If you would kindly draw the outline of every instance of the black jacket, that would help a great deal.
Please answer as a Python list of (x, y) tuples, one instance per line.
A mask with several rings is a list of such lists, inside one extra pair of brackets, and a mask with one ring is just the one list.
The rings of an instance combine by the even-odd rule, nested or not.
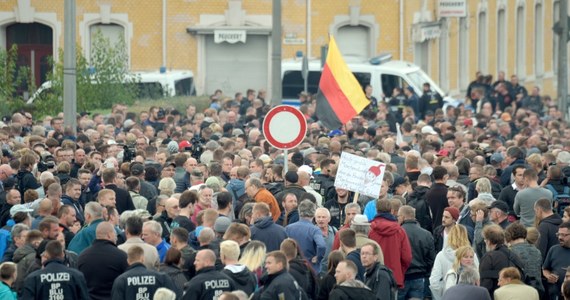
[[(504, 268), (512, 266), (511, 262), (509, 259), (509, 253), (512, 259), (518, 259), (518, 256), (510, 250), (504, 245), (498, 245), (494, 250), (486, 253), (481, 260), (479, 267), (480, 277), (480, 286), (486, 288), (491, 296), (498, 287), (499, 272)], [(518, 265), (523, 266), (524, 264), (519, 260)]]
[(290, 273), (285, 270), (283, 270), (277, 273), (269, 275), (265, 274), (261, 279), (262, 288), (258, 289), (254, 294), (253, 299), (270, 300), (279, 299), (288, 300), (307, 299), (307, 295), (295, 280)]
[(82, 273), (74, 269), (68, 267), (64, 265), (62, 260), (54, 259), (46, 262), (44, 268), (36, 271), (28, 275), (25, 280), (22, 295), (19, 299), (52, 299), (54, 295), (62, 298), (60, 299), (68, 299), (89, 300), (89, 296), (85, 277)]
[(316, 299), (318, 294), (318, 284), (315, 275), (307, 262), (299, 258), (289, 261), (289, 272), (305, 292), (310, 299)]
[(315, 176), (315, 178), (310, 182), (310, 186), (316, 191), (323, 197), (323, 203), (326, 202), (327, 198), (326, 198), (330, 190), (334, 190), (334, 178), (328, 175), (323, 174), (319, 174)]
[[(235, 284), (235, 288), (238, 290), (244, 291), (248, 296), (252, 294), (255, 290), (257, 286), (257, 281), (256, 276), (243, 265), (236, 266), (232, 266), (224, 268), (222, 272), (233, 280)], [(241, 269), (241, 271), (237, 270)]]
[(119, 249), (111, 241), (98, 239), (93, 242), (91, 246), (84, 250), (79, 257), (78, 268), (85, 276), (88, 283), (89, 293), (92, 300), (107, 299), (111, 298), (111, 290), (114, 280), (128, 269), (127, 256), (126, 252)]
[(365, 275), (364, 282), (371, 290), (376, 296), (378, 300), (379, 299), (395, 300), (394, 297), (396, 293), (397, 289), (397, 284), (393, 276), (392, 271), (385, 266), (380, 264), (381, 263), (377, 262), (371, 268), (367, 269)]
[(421, 186), (417, 186), (414, 190), (410, 195), (407, 204), (415, 208), (416, 212), (416, 218), (419, 223), (421, 227), (428, 231), (432, 232), (433, 228), (433, 224), (431, 215), (429, 207), (425, 201), (426, 197), (426, 193), (429, 191), (429, 187)]
[(251, 240), (257, 240), (263, 242), (266, 246), (267, 252), (275, 251), (280, 249), (280, 245), (283, 240), (287, 238), (287, 235), (284, 228), (274, 223), (272, 217), (265, 217), (255, 221), (253, 225), (250, 227), (251, 231)]
[(415, 245), (412, 248), (412, 261), (405, 274), (405, 278), (409, 280), (426, 277), (426, 275), (430, 274), (435, 258), (436, 253), (435, 251), (434, 240), (430, 232), (420, 227), (418, 222), (414, 220), (405, 220), (401, 226), (405, 230), (411, 245)]
[(442, 250), (443, 246), (443, 239), (444, 241), (443, 233), (444, 229), (443, 225), (440, 225), (436, 227), (433, 232), (434, 248), (436, 252), (440, 252)]
[(180, 292), (182, 293), (183, 292), (185, 283), (188, 282), (188, 277), (187, 277), (182, 269), (175, 265), (170, 265), (162, 264), (160, 267), (160, 272), (164, 273), (169, 276), (173, 283)]
[(128, 268), (123, 274), (116, 278), (112, 286), (112, 300), (137, 299), (149, 299), (154, 296), (154, 294), (158, 288), (163, 287), (167, 288), (175, 292), (180, 299), (181, 292), (173, 283), (170, 277), (166, 274), (146, 269), (143, 263), (136, 263), (128, 267)]
[(170, 242), (170, 231), (171, 233), (173, 219), (169, 217), (166, 210), (164, 210), (159, 217), (158, 217), (154, 220), (156, 221), (161, 225), (162, 229), (162, 238), (166, 240), (169, 244)]
[(538, 226), (538, 230), (540, 234), (537, 247), (540, 251), (542, 255), (543, 260), (545, 259), (549, 249), (553, 246), (559, 244), (558, 236), (557, 238), (556, 234), (558, 233), (558, 228), (562, 221), (562, 220), (558, 214), (554, 214), (548, 217), (547, 217), (540, 221)]
[(20, 192), (22, 200), (22, 204), (23, 202), (24, 196), (24, 192), (29, 189), (34, 189), (34, 190), (40, 187), (42, 187), (41, 186), (31, 172), (26, 170), (19, 170), (15, 177), (16, 179), (17, 185), (15, 186)]
[(233, 280), (221, 272), (216, 271), (214, 267), (206, 267), (199, 270), (194, 278), (191, 279), (187, 284), (184, 292), (183, 299), (204, 300), (214, 299), (222, 293), (227, 291), (231, 291), (235, 290), (235, 284)]
[(115, 191), (116, 201), (116, 206), (117, 210), (121, 215), (124, 211), (129, 210), (134, 210), (135, 208), (131, 197), (129, 192), (121, 188), (114, 184), (107, 184), (104, 188), (109, 189)]
[(331, 292), (329, 296), (329, 300), (353, 300), (351, 299), (358, 300), (367, 299), (371, 300), (374, 299), (380, 299), (369, 289), (362, 287), (352, 287), (337, 285)]
[(334, 276), (334, 271), (333, 269), (332, 273), (328, 273), (319, 280), (319, 291), (317, 299), (320, 300), (327, 300), (328, 298), (330, 293), (336, 284), (336, 280)]
[(443, 213), (445, 208), (448, 207), (447, 194), (448, 187), (442, 183), (434, 183), (426, 194), (426, 201), (431, 211), (431, 214), (434, 225), (440, 223), (442, 219)]

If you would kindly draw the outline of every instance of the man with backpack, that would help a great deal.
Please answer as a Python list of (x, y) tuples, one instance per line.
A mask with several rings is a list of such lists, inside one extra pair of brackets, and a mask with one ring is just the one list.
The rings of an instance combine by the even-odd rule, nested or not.
[(570, 187), (568, 184), (567, 179), (562, 172), (561, 166), (553, 165), (548, 168), (547, 177), (547, 183), (544, 187), (553, 193), (553, 205), (558, 215), (562, 216), (564, 210), (570, 203)]
[(486, 226), (483, 230), (483, 235), (487, 250), (485, 254), (482, 258), (479, 266), (480, 278), (480, 286), (486, 288), (491, 296), (498, 287), (499, 272), (506, 267), (514, 266), (518, 268), (521, 273), (521, 278), (526, 278), (522, 261), (518, 257), (515, 253), (508, 249), (508, 248), (505, 244), (505, 234), (503, 230), (499, 225), (494, 224)]
[[(379, 262), (379, 258), (381, 250), (375, 243), (365, 243), (360, 250), (360, 256), (362, 264), (365, 268), (364, 282), (372, 291), (376, 295), (377, 299), (384, 299), (395, 300), (396, 296), (397, 286), (396, 281), (391, 270), (386, 267), (383, 263)], [(423, 281), (421, 287), (423, 291)], [(423, 292), (421, 297), (423, 300)]]

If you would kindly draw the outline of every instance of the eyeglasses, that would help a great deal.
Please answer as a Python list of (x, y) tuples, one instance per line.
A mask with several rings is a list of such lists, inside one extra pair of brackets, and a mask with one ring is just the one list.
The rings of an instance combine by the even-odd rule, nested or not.
[(570, 236), (570, 233), (556, 233), (556, 237), (560, 237), (565, 238), (568, 236)]

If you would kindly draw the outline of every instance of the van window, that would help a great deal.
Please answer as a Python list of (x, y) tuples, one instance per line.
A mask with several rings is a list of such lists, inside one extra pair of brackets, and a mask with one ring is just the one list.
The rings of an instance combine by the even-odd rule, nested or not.
[(386, 74), (382, 74), (381, 76), (382, 90), (385, 97), (392, 97), (393, 90), (397, 87), (405, 88), (410, 85), (398, 75)]
[(159, 82), (141, 82), (137, 83), (138, 88), (137, 91), (137, 98), (144, 99), (142, 98), (158, 99), (164, 97), (165, 93), (164, 90)]
[(175, 81), (175, 96), (191, 96), (193, 92), (193, 82), (192, 78), (186, 78), (179, 80)]
[(429, 77), (423, 72), (419, 70), (418, 71), (412, 72), (407, 74), (410, 79), (414, 85), (415, 86), (422, 88), (424, 83), (429, 82)]
[[(300, 71), (285, 71), (283, 78), (282, 86), (283, 94), (283, 99), (296, 99), (303, 90), (304, 88), (304, 81)], [(321, 75), (321, 71), (310, 71), (308, 79), (308, 92), (312, 94), (316, 94), (318, 90), (319, 83)], [(371, 73), (359, 72), (355, 72), (354, 75), (362, 88), (367, 85), (371, 83)]]
[[(282, 84), (282, 91), (283, 99), (298, 99), (299, 95), (304, 89), (304, 81), (302, 76), (301, 71), (286, 71), (284, 74)], [(312, 94), (316, 94), (318, 90), (318, 86), (320, 79), (321, 75), (321, 71), (310, 71), (308, 78), (308, 92)]]

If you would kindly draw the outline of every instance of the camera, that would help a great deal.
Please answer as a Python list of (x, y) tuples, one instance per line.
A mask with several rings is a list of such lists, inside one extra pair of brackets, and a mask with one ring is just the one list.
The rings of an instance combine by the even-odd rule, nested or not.
[(192, 157), (198, 160), (203, 152), (204, 148), (203, 141), (203, 139), (198, 137), (194, 137), (190, 140), (191, 146), (189, 147), (185, 147), (185, 151), (186, 151), (190, 152)]
[(123, 162), (130, 162), (134, 160), (136, 156), (136, 149), (134, 145), (123, 145)]
[(166, 114), (166, 113), (163, 107), (159, 108), (158, 112), (157, 113), (157, 119), (161, 120), (165, 118)]
[(50, 154), (43, 154), (40, 156), (40, 160), (37, 165), (37, 168), (39, 172), (44, 172), (50, 169), (52, 169), (56, 166), (54, 157)]

